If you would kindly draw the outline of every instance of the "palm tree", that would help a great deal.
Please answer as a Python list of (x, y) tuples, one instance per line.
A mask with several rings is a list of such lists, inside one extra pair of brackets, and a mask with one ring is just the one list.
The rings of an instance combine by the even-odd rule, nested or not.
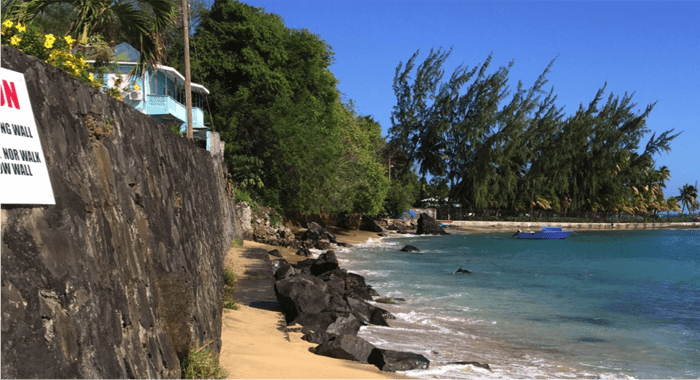
[(698, 208), (699, 204), (697, 200), (698, 194), (697, 188), (689, 184), (685, 184), (682, 188), (679, 188), (680, 195), (676, 198), (681, 202), (682, 206), (681, 215), (686, 207), (694, 214), (694, 210)]
[(73, 36), (84, 49), (89, 37), (99, 36), (112, 47), (121, 42), (128, 42), (142, 53), (138, 67), (140, 71), (148, 64), (158, 64), (162, 57), (162, 45), (160, 36), (175, 18), (176, 4), (171, 0), (30, 0), (26, 1), (18, 0), (2, 0), (2, 18), (25, 24), (30, 22), (50, 6), (56, 4), (66, 5), (74, 9), (76, 16), (65, 33)]

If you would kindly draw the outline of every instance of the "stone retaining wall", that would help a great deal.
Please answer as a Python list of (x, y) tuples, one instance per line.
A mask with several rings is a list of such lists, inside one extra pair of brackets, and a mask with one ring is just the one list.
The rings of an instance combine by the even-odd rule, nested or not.
[(3, 45), (1, 67), (24, 73), (56, 201), (54, 206), (2, 205), (2, 378), (180, 378), (180, 360), (194, 343), (206, 344), (218, 353), (221, 345), (223, 263), (227, 246), (236, 235), (230, 188), (227, 192), (225, 170), (221, 161), (132, 107), (98, 92), (70, 75)]

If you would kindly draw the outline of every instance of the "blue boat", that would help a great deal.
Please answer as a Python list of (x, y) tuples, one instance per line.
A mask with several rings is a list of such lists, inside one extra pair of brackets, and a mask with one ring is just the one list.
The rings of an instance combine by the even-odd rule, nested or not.
[(566, 231), (561, 228), (563, 227), (542, 227), (541, 231), (537, 232), (523, 232), (518, 230), (516, 234), (519, 239), (548, 239), (552, 240), (557, 239), (563, 239), (567, 237), (573, 233), (573, 231)]

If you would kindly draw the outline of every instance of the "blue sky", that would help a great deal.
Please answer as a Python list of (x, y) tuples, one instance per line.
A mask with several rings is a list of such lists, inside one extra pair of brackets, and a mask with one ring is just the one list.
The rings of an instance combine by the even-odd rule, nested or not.
[[(604, 84), (608, 84), (605, 96), (632, 93), (639, 109), (658, 101), (648, 120), (648, 127), (657, 134), (672, 128), (684, 133), (671, 144), (672, 151), (656, 157), (658, 166), (665, 165), (671, 169), (671, 179), (667, 181), (666, 196), (676, 195), (682, 184), (700, 182), (700, 167), (697, 157), (700, 150), (700, 2), (672, 1), (642, 2), (541, 2), (398, 0), (249, 0), (243, 2), (281, 16), (289, 28), (310, 30), (328, 43), (335, 53), (335, 62), (330, 69), (339, 81), (338, 87), (346, 99), (352, 99), (361, 114), (373, 116), (381, 125), (385, 136), (391, 125), (390, 116), (396, 99), (391, 86), (398, 63), (407, 61), (416, 50), (421, 49), (420, 62), (432, 48), (454, 48), (445, 66), (447, 76), (461, 63), (473, 67), (483, 62), (489, 54), (493, 53), (492, 68), (515, 62), (509, 76), (513, 89), (521, 80), (527, 87), (533, 83), (552, 59), (556, 58), (546, 89), (553, 87), (558, 97), (557, 103), (570, 115), (582, 104), (587, 105)], [(651, 133), (642, 141), (643, 148)]]

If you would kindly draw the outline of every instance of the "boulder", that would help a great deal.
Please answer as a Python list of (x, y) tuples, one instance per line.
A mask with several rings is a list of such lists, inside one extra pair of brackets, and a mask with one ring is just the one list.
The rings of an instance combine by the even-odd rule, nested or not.
[(343, 281), (343, 288), (345, 283), (344, 279), (347, 275), (347, 271), (344, 269), (340, 268), (329, 271), (327, 271), (317, 276), (320, 280), (327, 281), (331, 280), (336, 279)]
[(314, 241), (327, 240), (331, 243), (337, 244), (337, 240), (335, 235), (325, 229), (318, 224), (314, 222), (308, 223), (307, 231), (305, 231), (301, 238), (302, 241)]
[(274, 274), (275, 279), (278, 281), (285, 279), (298, 273), (292, 266), (285, 261), (284, 263), (280, 263)]
[[(343, 278), (335, 277), (331, 277), (324, 281), (331, 293), (341, 295), (341, 299), (344, 295), (345, 285)], [(328, 273), (333, 273), (331, 272), (325, 272)]]
[(300, 246), (295, 255), (307, 257), (311, 257), (312, 255), (312, 254), (309, 249), (305, 246), (301, 245), (303, 246)]
[(332, 324), (340, 317), (346, 315), (330, 311), (325, 311), (317, 313), (300, 314), (293, 322), (303, 326), (302, 331), (305, 334), (309, 334), (313, 332), (325, 332), (331, 324)]
[(345, 335), (356, 336), (360, 328), (364, 324), (353, 315), (351, 314), (347, 317), (339, 317), (326, 329), (326, 333), (331, 334), (338, 335), (336, 336)]
[(280, 259), (272, 260), (270, 261), (272, 265), (273, 269), (273, 272), (277, 270), (282, 266), (286, 264), (286, 265), (290, 265), (289, 264), (284, 258), (278, 258)]
[(268, 251), (268, 254), (277, 257), (283, 257), (281, 253), (278, 249), (274, 249), (270, 251)]
[(309, 258), (298, 262), (292, 265), (297, 269), (299, 269), (310, 268), (316, 261), (317, 260), (313, 258)]
[(331, 335), (324, 331), (314, 332), (316, 331), (314, 331), (304, 334), (301, 339), (307, 341), (311, 343), (321, 344), (329, 340), (335, 336)]
[(315, 243), (314, 248), (321, 250), (327, 250), (331, 248), (331, 243), (327, 241), (320, 240)]
[(377, 222), (365, 215), (363, 215), (362, 218), (360, 226), (360, 230), (361, 230), (380, 233), (384, 232), (384, 230)]
[(471, 272), (467, 270), (461, 268), (461, 267), (456, 271), (453, 273), (458, 274), (470, 274)]
[(275, 226), (271, 225), (262, 218), (255, 223), (252, 227), (252, 239), (258, 242), (271, 245), (280, 246), (292, 247), (296, 246), (297, 242), (293, 234), (289, 228), (282, 226)]
[(406, 245), (399, 251), (406, 252), (421, 252), (421, 250), (414, 246), (410, 245)]
[(386, 320), (389, 319), (395, 319), (395, 316), (386, 310), (378, 307), (372, 307), (370, 319), (368, 323), (381, 326), (389, 326)]
[(276, 282), (274, 286), (275, 295), (279, 303), (282, 308), (288, 323), (294, 321), (299, 316), (303, 314), (308, 314), (319, 313), (327, 308), (331, 297), (326, 292), (327, 287), (324, 282), (311, 276), (300, 273), (283, 279)]
[(355, 336), (341, 335), (342, 336), (333, 337), (316, 347), (314, 351), (316, 354), (330, 357), (355, 361), (363, 363), (368, 363), (368, 358), (370, 355), (376, 348), (365, 340)]
[(373, 306), (360, 299), (348, 297), (346, 299), (352, 313), (364, 324), (371, 324), (383, 326), (389, 326), (386, 320), (389, 319), (396, 319), (393, 315), (384, 309)]
[(377, 366), (380, 370), (388, 372), (405, 371), (419, 369), (428, 369), (430, 361), (422, 355), (413, 353), (374, 348), (371, 352), (367, 359), (368, 363)]
[(435, 219), (424, 213), (422, 213), (418, 219), (417, 228), (416, 234), (421, 235), (427, 234), (434, 235), (448, 235)]
[(313, 262), (314, 263), (310, 266), (311, 274), (315, 276), (318, 276), (326, 272), (336, 270), (334, 269), (339, 269), (338, 261), (334, 251), (330, 250), (318, 256), (318, 258)]
[(363, 276), (353, 273), (347, 273), (347, 275), (344, 279), (345, 283), (345, 292), (346, 296), (353, 295), (365, 300), (372, 300), (372, 297), (366, 284)]

